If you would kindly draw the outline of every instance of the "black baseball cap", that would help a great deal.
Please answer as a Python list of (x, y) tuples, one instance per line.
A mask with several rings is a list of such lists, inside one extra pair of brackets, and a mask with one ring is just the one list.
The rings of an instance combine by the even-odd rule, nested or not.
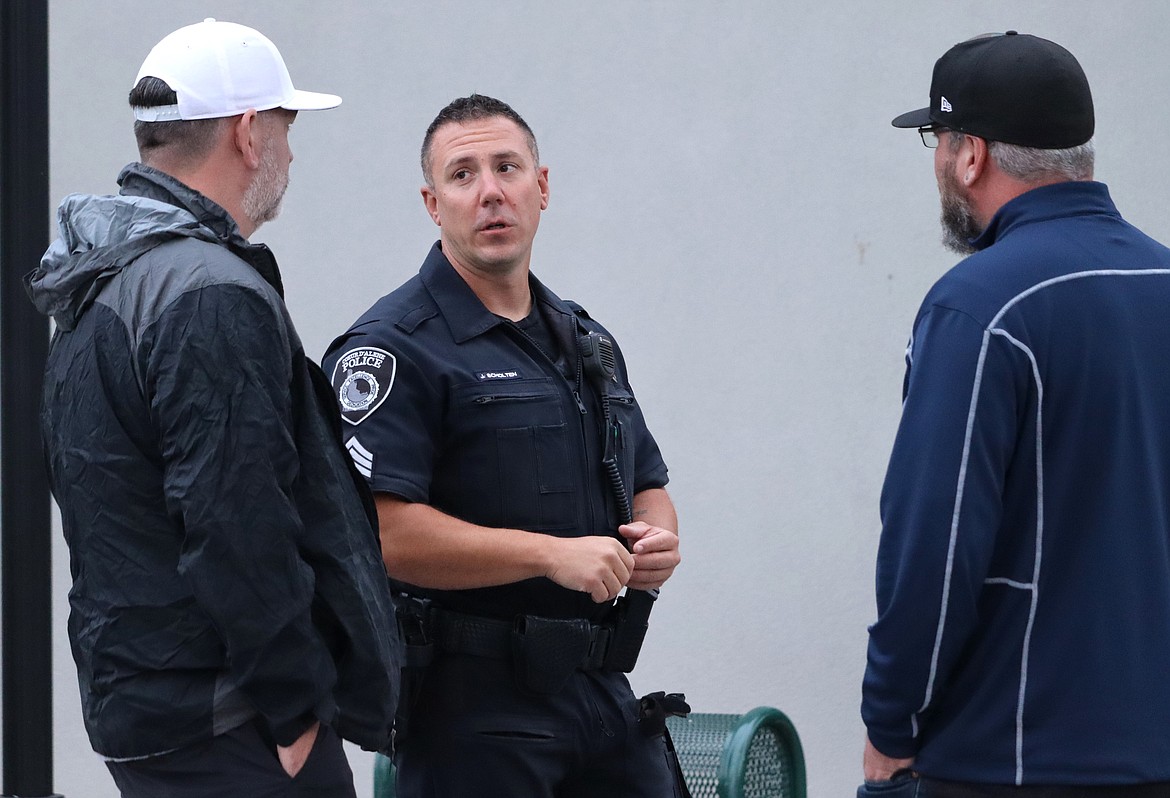
[(912, 128), (936, 125), (994, 141), (1041, 149), (1065, 149), (1083, 144), (1093, 137), (1095, 118), (1089, 85), (1081, 66), (1070, 52), (1052, 41), (1014, 31), (976, 37), (952, 46), (935, 64), (930, 91), (930, 106), (903, 114), (892, 120), (893, 127)]

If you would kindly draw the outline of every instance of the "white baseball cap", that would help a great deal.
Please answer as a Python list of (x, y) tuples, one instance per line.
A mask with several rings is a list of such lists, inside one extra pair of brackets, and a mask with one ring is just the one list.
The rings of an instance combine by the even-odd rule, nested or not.
[(242, 25), (210, 19), (184, 27), (168, 35), (155, 45), (141, 66), (134, 85), (144, 77), (155, 77), (165, 82), (177, 94), (177, 105), (134, 108), (135, 119), (146, 122), (207, 119), (239, 115), (250, 109), (261, 111), (279, 107), (291, 110), (317, 110), (335, 107), (342, 102), (338, 95), (303, 91), (294, 88), (285, 63), (275, 45), (258, 31)]

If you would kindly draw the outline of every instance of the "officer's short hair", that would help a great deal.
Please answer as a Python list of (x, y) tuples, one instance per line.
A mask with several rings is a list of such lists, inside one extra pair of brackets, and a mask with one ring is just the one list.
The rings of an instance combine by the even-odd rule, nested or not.
[(494, 117), (501, 117), (511, 120), (524, 132), (535, 164), (539, 165), (540, 161), (536, 139), (530, 127), (520, 115), (507, 103), (491, 97), (474, 93), (469, 96), (456, 99), (439, 112), (428, 128), (423, 141), (420, 160), (423, 174), (427, 185), (433, 187), (431, 149), (434, 135), (438, 129), (449, 123), (462, 124), (477, 120)]
[[(224, 122), (223, 117), (210, 119), (162, 121), (150, 122), (135, 120), (134, 131), (141, 159), (147, 163), (152, 156), (165, 151), (173, 151), (174, 155), (195, 162), (208, 155), (214, 146), (219, 128)], [(156, 77), (146, 76), (141, 79), (129, 93), (129, 103), (132, 108), (166, 106), (178, 104), (177, 94), (166, 82)]]

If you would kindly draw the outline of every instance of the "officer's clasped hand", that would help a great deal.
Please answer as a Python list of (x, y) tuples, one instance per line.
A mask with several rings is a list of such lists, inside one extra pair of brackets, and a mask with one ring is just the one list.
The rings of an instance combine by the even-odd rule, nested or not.
[(653, 526), (642, 521), (636, 521), (619, 527), (619, 531), (629, 542), (634, 554), (634, 567), (628, 582), (629, 587), (642, 590), (651, 590), (660, 588), (670, 577), (680, 561), (679, 540), (677, 533), (667, 529)]
[(626, 550), (619, 541), (611, 537), (590, 536), (577, 538), (547, 538), (553, 554), (546, 576), (562, 587), (588, 593), (595, 602), (601, 603), (614, 600), (629, 581), (635, 566), (635, 556)]

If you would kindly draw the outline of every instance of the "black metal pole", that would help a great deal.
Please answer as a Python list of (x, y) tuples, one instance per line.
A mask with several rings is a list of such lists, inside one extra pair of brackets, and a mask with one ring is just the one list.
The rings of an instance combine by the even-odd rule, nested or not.
[(3, 786), (5, 796), (52, 796), (53, 747), (52, 743), (51, 526), (49, 487), (40, 446), (38, 419), (43, 370), (48, 348), (48, 321), (34, 309), (23, 291), (22, 277), (36, 265), (47, 244), (49, 230), (48, 157), (48, 0), (0, 0), (0, 555), (2, 559), (3, 679)]

